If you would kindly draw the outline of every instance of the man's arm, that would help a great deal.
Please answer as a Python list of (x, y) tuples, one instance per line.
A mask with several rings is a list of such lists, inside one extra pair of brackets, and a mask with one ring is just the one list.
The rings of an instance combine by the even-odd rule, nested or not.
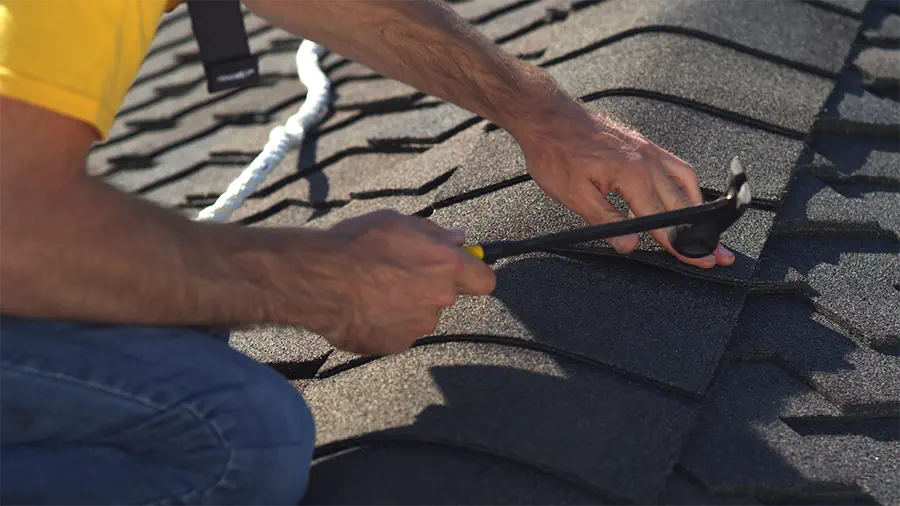
[[(472, 111), (509, 131), (521, 146), (531, 175), (543, 190), (594, 224), (624, 219), (603, 195), (618, 191), (628, 203), (634, 215), (640, 216), (703, 203), (693, 167), (634, 132), (592, 113), (562, 90), (546, 72), (504, 52), (459, 16), (443, 0), (243, 0), (251, 11), (285, 30), (317, 42), (380, 73)], [(680, 256), (671, 248), (664, 230), (656, 230), (652, 236), (680, 260), (704, 268), (733, 263), (733, 255), (722, 248), (705, 259), (690, 259)], [(618, 251), (626, 254), (636, 248), (638, 237), (634, 235), (609, 240)]]
[(459, 247), (463, 238), (430, 222), (393, 213), (378, 213), (341, 223), (330, 230), (280, 229), (197, 222), (128, 194), (83, 173), (84, 159), (97, 134), (89, 125), (39, 107), (0, 96), (0, 308), (5, 315), (132, 324), (181, 325), (238, 325), (252, 323), (280, 323), (301, 325), (323, 334), (340, 348), (367, 353), (397, 352), (434, 328), (439, 309), (453, 304), (458, 293), (484, 294), (493, 290), (493, 272)]

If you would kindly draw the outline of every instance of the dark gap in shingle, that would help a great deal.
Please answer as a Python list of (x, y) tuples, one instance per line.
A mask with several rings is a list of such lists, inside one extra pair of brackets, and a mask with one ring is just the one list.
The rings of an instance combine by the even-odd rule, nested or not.
[(154, 155), (123, 155), (108, 159), (108, 163), (113, 166), (108, 169), (99, 176), (104, 177), (120, 171), (131, 170), (140, 170), (153, 168), (156, 164)]
[(872, 349), (884, 355), (896, 357), (896, 356), (900, 355), (900, 336), (893, 335), (891, 336), (887, 336), (883, 342), (877, 343), (872, 346)]
[[(169, 121), (173, 121), (173, 127), (177, 125), (177, 121), (183, 117), (205, 107), (227, 100), (239, 93), (245, 92), (245, 89), (236, 89), (215, 95), (195, 103), (186, 108), (171, 115), (167, 118), (160, 118), (144, 120), (135, 120), (126, 122), (126, 125), (135, 129), (112, 138), (94, 147), (93, 150), (99, 150), (104, 149), (133, 138), (148, 131), (139, 127), (139, 123), (143, 121), (156, 122)], [(255, 88), (269, 87), (275, 83), (271, 75), (262, 75), (259, 83)], [(138, 104), (142, 107), (154, 104), (163, 100), (158, 97), (151, 100), (154, 103)], [(137, 106), (130, 108), (134, 110)], [(302, 97), (306, 97), (304, 92)]]
[(687, 277), (726, 286), (742, 287), (747, 286), (747, 281), (733, 278), (725, 278), (713, 275), (711, 271), (694, 267), (683, 263), (666, 261), (671, 254), (667, 252), (660, 251), (654, 252), (636, 251), (628, 255), (620, 254), (611, 249), (594, 249), (588, 250), (563, 247), (548, 247), (541, 250), (546, 253), (557, 255), (571, 260), (586, 263), (592, 263), (598, 259), (627, 262), (633, 262), (677, 273)]
[(838, 118), (820, 118), (812, 127), (812, 133), (827, 133), (867, 137), (873, 137), (879, 139), (896, 139), (900, 134), (900, 124), (873, 124), (860, 122)]
[(648, 90), (633, 88), (617, 88), (591, 93), (578, 98), (585, 103), (609, 97), (634, 97), (651, 99), (678, 105), (699, 111), (729, 121), (793, 139), (803, 141), (807, 140), (807, 133), (783, 127), (747, 116), (713, 106), (677, 96)]
[(253, 214), (238, 221), (241, 225), (251, 225), (267, 219), (292, 206), (308, 208), (319, 211), (326, 211), (346, 205), (349, 201), (343, 200), (339, 200), (312, 202), (304, 201), (297, 199), (284, 199), (266, 209)]
[[(795, 380), (811, 389), (836, 406), (841, 406), (838, 400), (829, 394), (829, 392), (819, 389), (816, 384), (811, 383), (810, 378), (799, 369), (795, 367), (776, 353), (774, 352), (742, 352), (736, 353), (729, 351), (726, 355), (729, 363), (741, 363), (745, 362), (760, 363), (769, 363), (781, 369)], [(727, 363), (720, 367), (723, 369)]]
[(789, 295), (797, 297), (809, 306), (813, 312), (821, 316), (840, 329), (842, 333), (852, 340), (859, 346), (868, 348), (876, 352), (887, 355), (892, 355), (891, 351), (897, 343), (896, 336), (888, 336), (882, 340), (870, 338), (865, 333), (830, 309), (816, 302), (813, 298), (816, 294), (815, 290), (804, 281), (774, 282), (764, 282), (751, 280), (748, 286), (748, 296)]
[(245, 152), (233, 150), (222, 150), (220, 151), (212, 151), (208, 154), (212, 162), (222, 164), (236, 164), (249, 165), (259, 154), (255, 152)]
[[(428, 96), (424, 93), (420, 92), (415, 92), (404, 96), (369, 101), (335, 104), (334, 108), (339, 111), (356, 110), (363, 114), (386, 114), (398, 111), (398, 108), (406, 108), (415, 104)], [(436, 107), (444, 102), (430, 102), (425, 104), (419, 104), (423, 106)]]
[(524, 61), (528, 61), (537, 60), (543, 57), (547, 50), (547, 48), (543, 48), (541, 49), (529, 52), (517, 53), (516, 57)]
[(862, 83), (866, 90), (879, 97), (889, 99), (896, 101), (900, 100), (900, 80), (894, 77), (873, 75), (854, 65), (852, 69), (860, 74)]
[(870, 239), (878, 239), (897, 240), (896, 234), (892, 231), (884, 228), (877, 222), (854, 222), (826, 221), (787, 222), (776, 222), (771, 229), (771, 236), (810, 236), (833, 235), (843, 238), (856, 237)]
[(458, 170), (457, 166), (417, 188), (401, 188), (385, 189), (357, 192), (351, 192), (350, 195), (351, 200), (361, 200), (394, 196), (419, 196), (424, 195), (435, 189), (448, 180)]
[(375, 154), (379, 153), (390, 154), (416, 154), (425, 152), (429, 148), (418, 146), (407, 146), (401, 145), (395, 146), (361, 147), (357, 146), (348, 148), (337, 152), (330, 156), (303, 170), (286, 176), (269, 184), (267, 187), (260, 189), (248, 198), (253, 199), (260, 199), (268, 196), (288, 185), (313, 173), (318, 172), (330, 165), (351, 156), (366, 154)]
[(896, 441), (900, 440), (900, 420), (897, 416), (889, 417), (866, 418), (847, 416), (811, 416), (807, 417), (785, 417), (780, 419), (795, 432), (803, 436), (860, 436), (881, 442)]
[(849, 9), (836, 5), (818, 0), (801, 0), (805, 3), (813, 7), (832, 13), (848, 17), (862, 21), (864, 20), (864, 16)]
[(242, 126), (263, 125), (268, 124), (271, 120), (270, 115), (264, 112), (240, 112), (236, 113), (213, 114), (213, 119), (218, 122), (230, 126)]
[[(123, 117), (138, 111), (155, 105), (173, 96), (180, 96), (180, 92), (185, 89), (189, 91), (206, 82), (206, 78), (202, 75), (186, 82), (154, 88), (155, 96), (137, 104), (122, 109), (117, 112), (116, 118)], [(178, 118), (196, 110), (228, 98), (238, 93), (244, 92), (247, 88), (239, 88), (232, 90), (215, 94), (206, 99), (193, 104), (185, 110), (175, 113), (171, 117)], [(286, 74), (274, 72), (260, 73), (260, 82), (252, 88), (266, 87), (274, 85), (281, 79), (298, 79), (297, 74), (293, 73)], [(349, 60), (344, 59), (323, 68), (323, 72), (327, 73), (349, 64)], [(336, 86), (337, 81), (332, 83), (332, 87)]]
[[(417, 188), (408, 188), (377, 190), (368, 192), (351, 193), (349, 199), (307, 201), (296, 199), (285, 199), (280, 201), (268, 208), (240, 220), (240, 224), (249, 225), (254, 224), (269, 218), (286, 209), (293, 206), (309, 208), (318, 211), (329, 211), (336, 208), (345, 206), (354, 200), (362, 200), (393, 196), (417, 196), (426, 194), (439, 186), (448, 180), (457, 169), (453, 169)], [(186, 202), (178, 206), (182, 208), (201, 208), (212, 204), (220, 196), (217, 194), (190, 194), (185, 197)], [(318, 213), (309, 219), (311, 220), (325, 213)]]
[[(807, 140), (807, 133), (786, 128), (727, 110), (681, 97), (658, 92), (634, 88), (615, 88), (602, 91), (594, 92), (578, 97), (580, 101), (587, 103), (609, 97), (635, 97), (656, 100), (681, 106), (711, 115), (724, 120), (794, 139), (803, 141)], [(500, 129), (495, 123), (487, 123), (484, 128), (485, 134)]]
[(486, 23), (515, 10), (537, 3), (540, 0), (520, 0), (510, 4), (508, 4), (469, 20), (470, 23), (477, 26)]
[[(681, 388), (646, 377), (628, 370), (610, 365), (580, 353), (568, 351), (544, 343), (508, 336), (480, 334), (444, 334), (423, 337), (415, 341), (411, 347), (416, 348), (423, 346), (454, 342), (485, 343), (507, 346), (541, 352), (615, 374), (641, 384), (650, 386), (693, 401), (698, 401), (702, 399), (701, 395)], [(320, 372), (317, 378), (325, 379), (382, 358), (375, 356), (361, 356)]]
[(837, 79), (838, 75), (834, 72), (753, 48), (709, 33), (689, 28), (664, 25), (653, 25), (630, 29), (546, 61), (540, 64), (541, 67), (546, 68), (568, 61), (606, 46), (636, 35), (651, 33), (661, 33), (684, 36), (701, 40), (708, 42), (777, 64), (783, 65), (798, 71), (829, 79)]
[(432, 445), (477, 453), (501, 459), (507, 462), (546, 474), (582, 489), (596, 496), (606, 503), (615, 504), (634, 504), (634, 502), (595, 485), (581, 478), (520, 456), (473, 443), (458, 440), (399, 433), (374, 433), (331, 442), (314, 448), (313, 461), (326, 457), (354, 448), (382, 444), (399, 444)]
[[(392, 114), (404, 112), (437, 108), (445, 104), (445, 102), (439, 101), (420, 103), (416, 103), (416, 101), (407, 101), (404, 99), (394, 98), (396, 99), (388, 99), (394, 102), (390, 105), (385, 100), (380, 108), (372, 107), (371, 109), (364, 111), (363, 110), (352, 116), (323, 128), (317, 133), (317, 137), (323, 136), (352, 125), (358, 122), (375, 116)], [(341, 108), (334, 108), (335, 111), (347, 108)]]
[(329, 350), (320, 357), (311, 360), (299, 361), (289, 361), (267, 362), (266, 364), (284, 376), (287, 380), (313, 379), (321, 368), (326, 362), (333, 350)]
[(483, 117), (475, 116), (450, 129), (445, 131), (439, 135), (431, 137), (407, 137), (381, 138), (375, 137), (367, 139), (368, 144), (373, 147), (380, 148), (399, 147), (413, 145), (430, 145), (442, 143), (457, 134), (482, 121)]
[[(177, 127), (177, 120), (170, 118), (151, 118), (153, 119), (133, 120), (124, 122), (126, 126), (131, 129), (141, 133), (153, 131), (165, 130)], [(113, 143), (121, 140), (120, 138), (113, 142)], [(127, 137), (124, 135), (119, 137)]]
[(811, 300), (805, 295), (813, 289), (804, 281), (771, 282), (752, 280), (748, 286), (748, 294), (755, 295), (778, 295), (782, 294), (797, 295), (801, 296), (805, 301)]
[(842, 484), (820, 483), (813, 482), (808, 484), (808, 488), (800, 490), (770, 490), (758, 491), (754, 494), (754, 498), (763, 504), (769, 506), (844, 506), (867, 505), (879, 505), (872, 497), (857, 486), (850, 486)]
[[(150, 153), (115, 157), (106, 160), (113, 166), (99, 177), (107, 177), (123, 170), (130, 170), (135, 160), (148, 160), (152, 161), (158, 156), (213, 134), (228, 126), (246, 124), (240, 121), (246, 121), (250, 124), (258, 124), (250, 122), (263, 115), (270, 116), (302, 100), (306, 95), (306, 91), (298, 95), (288, 98), (263, 111), (242, 113), (237, 113), (230, 115), (224, 115), (222, 119), (206, 128), (195, 132), (190, 135), (160, 147)], [(334, 111), (329, 108), (329, 115), (333, 115)], [(227, 122), (234, 121), (234, 123)]]
[[(195, 57), (200, 57), (198, 52), (175, 54), (175, 62), (171, 65), (155, 72), (140, 76), (134, 80), (131, 86), (132, 89), (176, 71), (183, 68), (183, 60), (189, 60)], [(247, 32), (248, 39), (276, 29), (275, 25), (267, 24)]]
[(204, 160), (170, 175), (142, 186), (132, 192), (137, 195), (142, 195), (156, 190), (167, 185), (188, 177), (212, 165), (232, 166), (237, 165), (244, 165), (239, 161), (218, 160), (214, 159), (212, 160)]
[(516, 39), (527, 34), (532, 31), (547, 25), (552, 24), (552, 22), (545, 19), (539, 19), (512, 32), (494, 39), (494, 42), (501, 45)]
[(880, 36), (873, 34), (864, 35), (865, 40), (869, 46), (878, 48), (889, 49), (896, 49), (900, 48), (900, 38), (883, 36)]
[(432, 204), (429, 208), (432, 211), (439, 209), (475, 198), (518, 184), (528, 181), (532, 179), (529, 174), (523, 174), (487, 186), (466, 192), (452, 197), (446, 198)]

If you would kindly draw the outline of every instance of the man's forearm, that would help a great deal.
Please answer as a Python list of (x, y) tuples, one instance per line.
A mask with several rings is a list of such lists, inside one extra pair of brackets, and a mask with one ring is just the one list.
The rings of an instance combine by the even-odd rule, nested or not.
[(388, 77), (407, 83), (424, 92), (464, 107), (508, 130), (516, 137), (551, 109), (571, 103), (566, 95), (545, 72), (505, 53), (460, 17), (441, 0), (352, 0), (330, 1), (300, 0), (244, 0), (252, 11), (285, 30), (309, 38)]
[[(26, 317), (67, 319), (117, 323), (196, 325), (231, 325), (277, 321), (283, 310), (283, 296), (277, 283), (285, 269), (277, 255), (279, 231), (217, 224), (196, 223), (154, 204), (131, 197), (100, 181), (84, 176), (77, 176), (65, 184), (44, 181), (40, 190), (25, 191), (41, 198), (19, 199), (11, 193), (11, 181), (5, 189), (2, 211), (2, 313)], [(316, 242), (312, 239), (304, 246), (314, 251)], [(302, 300), (303, 294), (293, 293), (294, 300)]]

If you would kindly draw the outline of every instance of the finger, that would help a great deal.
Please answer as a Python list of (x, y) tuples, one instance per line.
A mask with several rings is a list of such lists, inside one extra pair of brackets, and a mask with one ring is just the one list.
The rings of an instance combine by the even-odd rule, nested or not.
[(417, 218), (412, 222), (416, 228), (425, 234), (443, 243), (456, 246), (461, 246), (465, 241), (465, 233), (462, 229), (454, 228), (446, 228), (441, 226), (426, 218)]
[(698, 205), (703, 203), (702, 195), (696, 173), (691, 165), (677, 157), (669, 154), (664, 154), (662, 160), (663, 167), (666, 171), (675, 181), (687, 197), (688, 201), (693, 205)]
[[(626, 200), (635, 216), (643, 216), (665, 212), (665, 206), (661, 200), (660, 195), (654, 185), (640, 184), (642, 178), (634, 178), (640, 183), (621, 188), (620, 192)], [(668, 229), (657, 229), (649, 232), (654, 239), (681, 262), (707, 269), (716, 266), (716, 260), (713, 254), (696, 260), (679, 254), (671, 245), (667, 236)]]
[(462, 264), (456, 276), (456, 282), (457, 290), (460, 294), (475, 295), (487, 295), (493, 292), (496, 286), (496, 276), (492, 268), (482, 260), (461, 249), (457, 251), (462, 260)]
[[(663, 165), (668, 173), (685, 194), (692, 205), (698, 205), (704, 203), (696, 174), (690, 165), (674, 156), (664, 156), (663, 160)], [(713, 253), (717, 265), (726, 266), (732, 265), (735, 260), (734, 254), (726, 248), (720, 242), (717, 246)]]
[[(569, 207), (592, 225), (609, 223), (623, 220), (624, 216), (606, 199), (598, 188), (592, 184), (585, 182), (586, 184), (578, 186), (576, 190), (571, 194), (572, 203)], [(638, 237), (635, 233), (606, 239), (609, 244), (620, 254), (628, 254), (634, 251), (638, 242)]]

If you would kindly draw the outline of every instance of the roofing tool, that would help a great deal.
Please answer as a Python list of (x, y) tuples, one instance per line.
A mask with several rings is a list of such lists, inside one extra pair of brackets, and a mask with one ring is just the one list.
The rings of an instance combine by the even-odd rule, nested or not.
[(627, 220), (585, 227), (523, 240), (511, 241), (499, 241), (465, 246), (467, 251), (490, 264), (501, 258), (539, 251), (552, 247), (558, 247), (669, 227), (668, 238), (676, 252), (688, 258), (701, 258), (713, 253), (720, 240), (720, 235), (741, 217), (751, 200), (751, 192), (746, 175), (737, 157), (731, 161), (729, 188), (725, 196), (713, 202)]

